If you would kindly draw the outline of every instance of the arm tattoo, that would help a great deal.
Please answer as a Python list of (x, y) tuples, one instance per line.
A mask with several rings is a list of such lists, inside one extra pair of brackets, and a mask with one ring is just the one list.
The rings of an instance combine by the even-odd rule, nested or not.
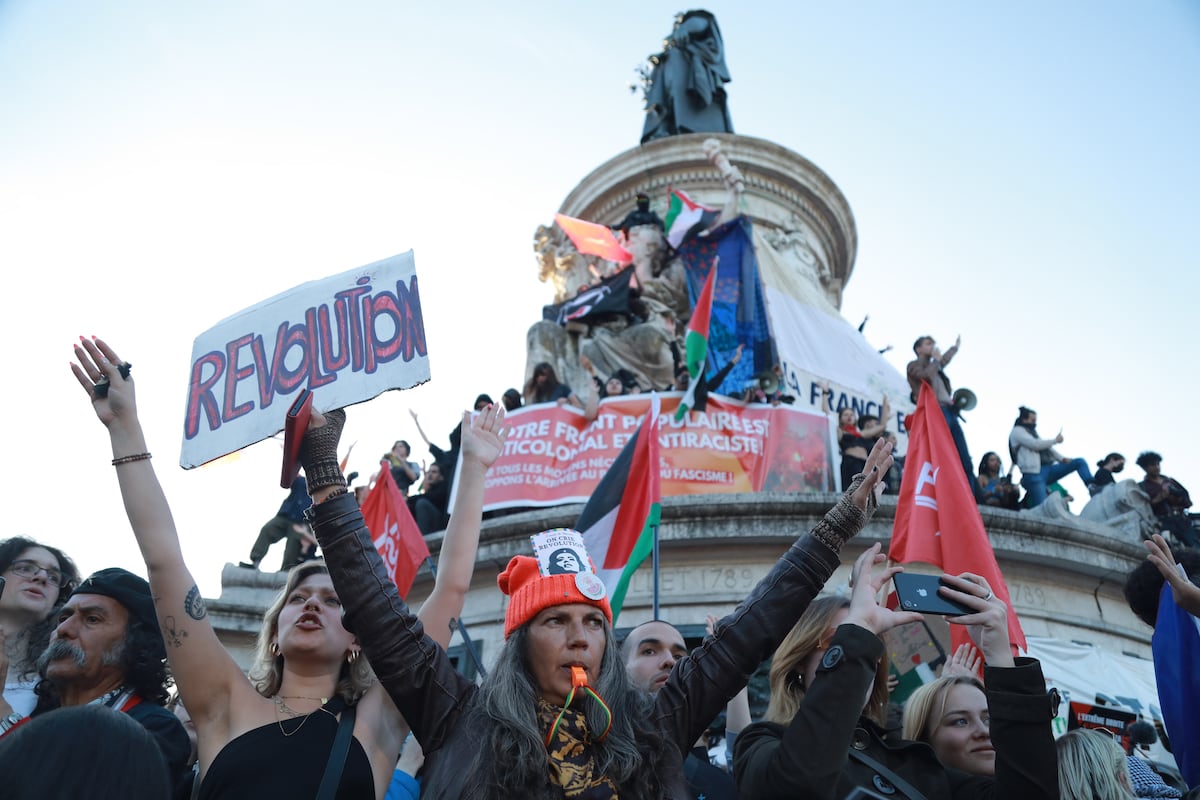
[(172, 616), (166, 616), (163, 621), (164, 642), (169, 645), (177, 648), (182, 646), (183, 639), (187, 638), (188, 634), (186, 630), (176, 628), (175, 618)]
[(184, 609), (191, 618), (197, 620), (203, 619), (207, 614), (206, 606), (197, 586), (194, 584), (187, 594), (184, 603)]

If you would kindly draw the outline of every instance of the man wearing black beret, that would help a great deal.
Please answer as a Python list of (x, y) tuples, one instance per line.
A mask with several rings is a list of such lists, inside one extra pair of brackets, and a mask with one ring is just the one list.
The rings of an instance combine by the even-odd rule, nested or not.
[(163, 707), (168, 702), (170, 681), (165, 660), (164, 635), (173, 636), (169, 622), (160, 633), (148, 581), (120, 568), (108, 568), (92, 574), (75, 589), (60, 611), (47, 648), (38, 660), (41, 679), (35, 690), (40, 698), (33, 716), (61, 707), (102, 704), (129, 715), (156, 738), (175, 786), (186, 769), (191, 749), (188, 735), (174, 714)]

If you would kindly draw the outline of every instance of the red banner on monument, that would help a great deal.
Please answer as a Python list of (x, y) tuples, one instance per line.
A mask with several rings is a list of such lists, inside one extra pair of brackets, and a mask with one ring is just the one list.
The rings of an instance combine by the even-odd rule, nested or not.
[[(825, 416), (782, 405), (749, 404), (710, 394), (706, 413), (689, 412), (684, 420), (675, 421), (674, 414), (682, 393), (662, 394), (659, 427), (662, 496), (764, 491), (797, 492), (833, 492), (834, 471), (829, 442), (829, 424)], [(577, 410), (549, 403), (523, 408), (507, 415), (512, 429), (502, 454), (488, 472), (485, 484), (484, 510), (547, 506), (586, 501), (615, 458), (634, 433), (649, 407), (649, 394), (603, 399), (597, 419), (588, 424)]]

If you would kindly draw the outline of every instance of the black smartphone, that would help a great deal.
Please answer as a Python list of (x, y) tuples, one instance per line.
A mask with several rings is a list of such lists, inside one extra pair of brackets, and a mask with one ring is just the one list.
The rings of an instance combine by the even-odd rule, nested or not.
[(901, 572), (894, 575), (893, 579), (899, 601), (900, 610), (948, 616), (955, 616), (976, 613), (973, 609), (939, 595), (938, 588), (944, 585), (940, 576)]

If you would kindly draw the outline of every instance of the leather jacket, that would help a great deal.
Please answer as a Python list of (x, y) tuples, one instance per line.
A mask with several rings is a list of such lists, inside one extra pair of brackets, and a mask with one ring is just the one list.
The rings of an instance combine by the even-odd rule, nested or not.
[(1052, 708), (1038, 661), (1020, 657), (1012, 668), (985, 668), (985, 682), (990, 718), (990, 733), (996, 753), (996, 777), (977, 776), (942, 767), (929, 744), (904, 740), (886, 741), (883, 729), (859, 714), (885, 647), (877, 636), (854, 624), (838, 626), (818, 669), (818, 678), (807, 693), (790, 725), (759, 721), (739, 733), (735, 750), (735, 771), (740, 797), (758, 800), (841, 800), (857, 786), (881, 795), (899, 798), (914, 797), (893, 784), (890, 777), (851, 755), (860, 752), (906, 782), (928, 800), (989, 800), (994, 799), (1049, 800), (1059, 798), (1057, 756), (1051, 728)]
[[(376, 674), (427, 754), (422, 800), (461, 797), (474, 778), (466, 768), (485, 745), (489, 719), (477, 710), (478, 688), (456, 671), (443, 650), (424, 634), (422, 624), (402, 600), (371, 540), (353, 496), (342, 495), (313, 506), (308, 514), (344, 609), (344, 625), (355, 633)], [(677, 767), (659, 776), (664, 797), (681, 800), (688, 797), (683, 765), (692, 744), (763, 660), (770, 656), (839, 564), (839, 547), (861, 529), (871, 514), (856, 507), (846, 494), (814, 529), (794, 543), (733, 613), (721, 621), (697, 651), (678, 662), (651, 705), (650, 722), (679, 753)]]

